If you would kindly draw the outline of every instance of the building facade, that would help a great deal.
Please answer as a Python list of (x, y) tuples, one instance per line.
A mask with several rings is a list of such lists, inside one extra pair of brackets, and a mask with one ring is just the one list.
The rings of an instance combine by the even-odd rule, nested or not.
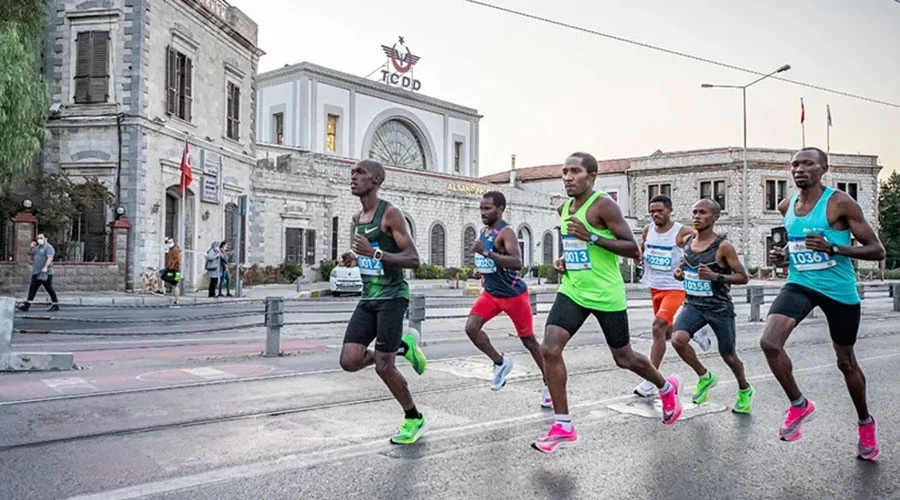
[[(96, 178), (108, 188), (130, 225), (127, 288), (135, 288), (142, 272), (163, 265), (163, 239), (172, 235), (185, 250), (183, 274), (188, 287), (198, 284), (203, 275), (202, 255), (213, 240), (236, 239), (232, 223), (236, 197), (249, 192), (251, 172), (255, 166), (256, 73), (261, 51), (257, 46), (257, 25), (236, 8), (221, 0), (58, 0), (50, 4), (42, 71), (49, 82), (52, 107), (42, 159), (44, 171), (64, 171), (74, 180)], [(83, 241), (83, 250), (65, 256), (68, 260), (101, 261), (107, 258), (102, 249), (109, 247), (107, 225), (116, 212), (99, 203), (93, 212), (85, 215), (83, 227), (71, 236)], [(187, 142), (194, 173), (182, 210), (179, 191), (180, 165)]]

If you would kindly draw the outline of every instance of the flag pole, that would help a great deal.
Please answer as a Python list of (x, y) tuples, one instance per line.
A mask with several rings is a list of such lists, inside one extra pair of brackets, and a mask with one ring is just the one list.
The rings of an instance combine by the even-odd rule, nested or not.
[(805, 109), (803, 99), (801, 96), (801, 125), (802, 143), (802, 147), (805, 148)]
[(826, 128), (826, 132), (827, 132), (826, 136), (827, 156), (830, 161), (830, 129), (832, 125), (830, 110), (830, 105), (826, 105), (826, 122), (827, 120)]

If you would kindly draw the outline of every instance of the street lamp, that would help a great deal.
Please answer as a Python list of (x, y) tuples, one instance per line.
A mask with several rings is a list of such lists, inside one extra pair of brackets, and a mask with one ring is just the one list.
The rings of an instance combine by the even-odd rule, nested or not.
[(761, 77), (743, 86), (731, 85), (701, 84), (701, 88), (717, 88), (738, 89), (742, 90), (743, 104), (743, 163), (742, 194), (743, 216), (743, 249), (744, 265), (749, 267), (749, 247), (748, 236), (749, 214), (747, 205), (748, 203), (748, 176), (747, 153), (747, 119), (746, 90), (751, 86), (778, 73), (784, 72), (791, 69), (790, 65), (785, 64), (776, 70)]

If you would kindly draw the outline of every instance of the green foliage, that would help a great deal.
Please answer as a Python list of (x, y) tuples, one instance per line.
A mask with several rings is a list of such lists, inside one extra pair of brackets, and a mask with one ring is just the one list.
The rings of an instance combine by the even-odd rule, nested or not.
[[(620, 271), (622, 276), (625, 283), (637, 283), (641, 278), (641, 269), (634, 266), (633, 261), (629, 259), (623, 263), (620, 263)], [(634, 271), (633, 281), (632, 279), (632, 270)]]
[(330, 279), (331, 273), (336, 266), (337, 268), (337, 261), (331, 260), (322, 260), (319, 267), (320, 279), (322, 281), (329, 281)]
[(757, 267), (749, 267), (747, 270), (748, 274), (751, 278), (757, 276), (759, 272), (759, 268)]
[(303, 267), (299, 264), (285, 262), (280, 267), (280, 271), (284, 279), (289, 283), (293, 283), (299, 278), (303, 277)]
[(878, 197), (880, 236), (882, 242), (886, 250), (886, 268), (891, 269), (900, 267), (900, 173), (894, 171), (887, 180), (881, 183)]
[(425, 263), (426, 264), (421, 264), (419, 268), (415, 270), (415, 275), (416, 279), (426, 280), (429, 279), (441, 279), (443, 275), (443, 269), (441, 266), (429, 264)]
[(32, 47), (36, 47), (40, 43), (43, 34), (45, 11), (47, 4), (47, 0), (2, 0), (0, 3), (0, 26), (5, 25), (13, 25), (17, 28), (25, 42)]
[(890, 269), (885, 271), (884, 275), (884, 279), (889, 280), (900, 280), (900, 269)]
[(265, 266), (253, 265), (243, 269), (241, 274), (243, 286), (250, 286), (270, 284), (288, 284), (303, 276), (302, 266), (295, 264), (285, 263), (279, 266)]

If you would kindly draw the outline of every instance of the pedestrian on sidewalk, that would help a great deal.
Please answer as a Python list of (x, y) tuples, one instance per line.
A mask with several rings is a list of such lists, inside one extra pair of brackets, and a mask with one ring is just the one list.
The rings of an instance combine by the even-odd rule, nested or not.
[(214, 298), (216, 295), (216, 290), (221, 273), (221, 269), (220, 268), (222, 255), (217, 241), (213, 241), (209, 249), (206, 254), (206, 269), (209, 280), (208, 295), (209, 298)]
[(52, 285), (53, 271), (52, 266), (55, 254), (55, 249), (49, 242), (45, 234), (39, 232), (36, 242), (32, 240), (30, 253), (33, 258), (33, 270), (28, 295), (26, 301), (17, 308), (23, 312), (28, 311), (34, 298), (39, 288), (43, 286), (50, 297), (51, 301), (51, 306), (47, 311), (52, 312), (59, 311), (58, 298)]
[(171, 286), (174, 294), (174, 302), (177, 306), (180, 294), (180, 282), (182, 277), (181, 272), (181, 250), (172, 237), (168, 237), (165, 242), (166, 246), (165, 267), (160, 273), (161, 279), (166, 283)]
[(220, 260), (220, 269), (221, 277), (218, 286), (218, 297), (223, 297), (222, 290), (224, 284), (227, 293), (227, 297), (232, 297), (231, 290), (231, 278), (228, 265), (229, 265), (230, 250), (227, 242), (223, 241), (219, 246)]

